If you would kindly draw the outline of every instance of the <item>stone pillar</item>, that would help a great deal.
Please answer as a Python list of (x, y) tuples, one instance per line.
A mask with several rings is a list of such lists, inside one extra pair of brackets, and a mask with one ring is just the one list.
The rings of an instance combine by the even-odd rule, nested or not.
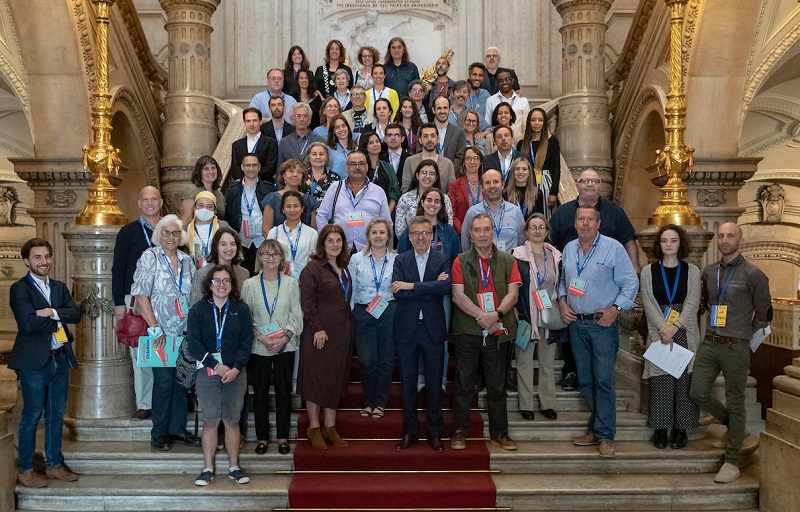
[(14, 443), (14, 434), (10, 431), (11, 415), (7, 410), (0, 409), (0, 467), (6, 468), (0, 475), (0, 510), (7, 510), (11, 511), (15, 510), (15, 506), (16, 466), (15, 462), (16, 454)]
[(36, 235), (49, 241), (53, 247), (53, 265), (51, 277), (66, 282), (69, 286), (72, 282), (69, 272), (71, 265), (71, 255), (61, 234), (72, 227), (77, 216), (82, 210), (88, 197), (88, 187), (93, 180), (92, 174), (84, 170), (81, 157), (73, 158), (9, 158), (14, 165), (14, 170), (21, 179), (26, 181), (34, 194), (33, 207), (26, 211), (35, 221)]
[(787, 477), (793, 479), (800, 473), (800, 358), (795, 358), (790, 366), (784, 368), (785, 375), (778, 376), (773, 381), (773, 406), (767, 410), (766, 423), (766, 431), (761, 434), (760, 458), (762, 462), (760, 472), (759, 506), (762, 512), (780, 512), (792, 510), (800, 510), (800, 486), (787, 484)]
[(559, 104), (558, 135), (563, 156), (573, 174), (577, 176), (585, 167), (593, 167), (599, 171), (604, 182), (601, 194), (608, 198), (612, 192), (611, 128), (609, 121), (609, 100), (606, 92), (604, 56), (605, 49), (606, 15), (612, 0), (551, 0), (562, 18), (560, 32), (562, 36), (562, 94)]
[(70, 380), (67, 415), (73, 419), (129, 418), (135, 409), (133, 376), (128, 347), (116, 342), (113, 323), (113, 301), (100, 297), (111, 297), (111, 271), (115, 241), (119, 227), (80, 225), (63, 234), (67, 245), (73, 256), (72, 274), (74, 282), (73, 295), (84, 311), (83, 319), (76, 327), (74, 349), (79, 368), (70, 372)]
[(163, 157), (161, 163), (161, 192), (168, 212), (177, 213), (180, 208), (179, 194), (182, 186), (189, 182), (194, 165), (198, 157), (205, 154), (212, 154), (217, 144), (217, 130), (215, 124), (215, 107), (211, 92), (211, 64), (210, 53), (211, 17), (219, 4), (219, 0), (159, 0), (168, 17), (164, 28), (168, 31), (169, 65), (169, 87), (165, 103), (165, 119), (163, 131)]

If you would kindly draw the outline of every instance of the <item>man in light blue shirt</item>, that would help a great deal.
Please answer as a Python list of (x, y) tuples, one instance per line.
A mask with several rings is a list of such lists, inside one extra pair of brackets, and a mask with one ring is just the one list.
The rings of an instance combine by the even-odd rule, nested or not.
[[(298, 102), (293, 97), (283, 92), (284, 81), (283, 70), (276, 68), (272, 68), (267, 72), (268, 84), (268, 89), (255, 95), (250, 102), (249, 107), (254, 107), (259, 109), (263, 114), (262, 124), (272, 119), (271, 111), (269, 108), (269, 99), (273, 97), (282, 97), (284, 104), (284, 112), (291, 112), (291, 106)], [(287, 120), (291, 123), (293, 119)]]
[(521, 210), (518, 206), (503, 199), (503, 179), (501, 173), (494, 169), (488, 169), (482, 176), (481, 181), (484, 197), (483, 201), (469, 208), (463, 221), (461, 238), (462, 248), (465, 252), (472, 247), (472, 241), (469, 232), (472, 220), (478, 213), (486, 213), (491, 217), (495, 233), (494, 242), (498, 250), (510, 253), (515, 247), (524, 244), (525, 239), (524, 218)]
[(487, 90), (481, 87), (486, 71), (484, 64), (479, 62), (474, 62), (469, 67), (469, 73), (467, 82), (469, 94), (466, 101), (466, 108), (473, 110), (479, 113), (480, 123), (480, 129), (484, 136), (492, 132), (492, 125), (485, 119), (486, 102), (491, 95)]
[(615, 453), (613, 442), (616, 430), (615, 364), (619, 343), (619, 338), (616, 320), (620, 312), (635, 307), (634, 300), (638, 290), (637, 274), (624, 247), (614, 239), (599, 234), (600, 214), (594, 207), (578, 206), (574, 224), (579, 237), (566, 245), (562, 254), (563, 269), (559, 286), (559, 306), (562, 320), (569, 324), (569, 332), (577, 367), (581, 394), (591, 412), (587, 433), (572, 440), (578, 446), (598, 445), (601, 457), (613, 457)]

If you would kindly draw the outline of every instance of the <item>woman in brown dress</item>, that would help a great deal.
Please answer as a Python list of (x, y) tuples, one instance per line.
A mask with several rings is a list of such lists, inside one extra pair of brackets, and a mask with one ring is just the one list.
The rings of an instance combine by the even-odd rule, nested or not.
[[(326, 443), (336, 446), (348, 446), (347, 442), (341, 439), (335, 427), (336, 415), (340, 398), (346, 395), (350, 363), (354, 342), (355, 322), (349, 306), (352, 293), (352, 280), (347, 268), (350, 256), (343, 248), (348, 246), (343, 228), (335, 224), (328, 224), (320, 231), (315, 252), (300, 276), (301, 303), (304, 317), (304, 326), (300, 344), (300, 360), (297, 391), (305, 401), (309, 420), (308, 438), (314, 448), (326, 449)], [(322, 424), (320, 424), (320, 409), (324, 409)]]

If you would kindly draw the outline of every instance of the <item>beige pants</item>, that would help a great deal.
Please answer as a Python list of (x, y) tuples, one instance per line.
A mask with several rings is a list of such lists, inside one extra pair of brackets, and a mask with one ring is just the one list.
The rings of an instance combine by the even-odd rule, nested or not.
[(545, 330), (539, 329), (539, 340), (533, 340), (525, 352), (516, 347), (516, 353), (518, 380), (519, 409), (523, 411), (534, 411), (534, 405), (533, 401), (534, 391), (534, 341), (536, 341), (536, 349), (539, 366), (538, 396), (540, 404), (540, 410), (555, 409), (556, 399), (556, 393), (554, 371), (554, 361), (557, 348), (557, 343), (548, 344), (544, 336)]

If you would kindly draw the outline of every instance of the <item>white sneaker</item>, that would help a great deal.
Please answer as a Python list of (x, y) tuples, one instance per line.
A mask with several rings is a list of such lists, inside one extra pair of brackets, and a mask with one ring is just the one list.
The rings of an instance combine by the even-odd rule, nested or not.
[(725, 462), (713, 480), (717, 483), (731, 483), (738, 479), (740, 474), (738, 467), (732, 464)]

